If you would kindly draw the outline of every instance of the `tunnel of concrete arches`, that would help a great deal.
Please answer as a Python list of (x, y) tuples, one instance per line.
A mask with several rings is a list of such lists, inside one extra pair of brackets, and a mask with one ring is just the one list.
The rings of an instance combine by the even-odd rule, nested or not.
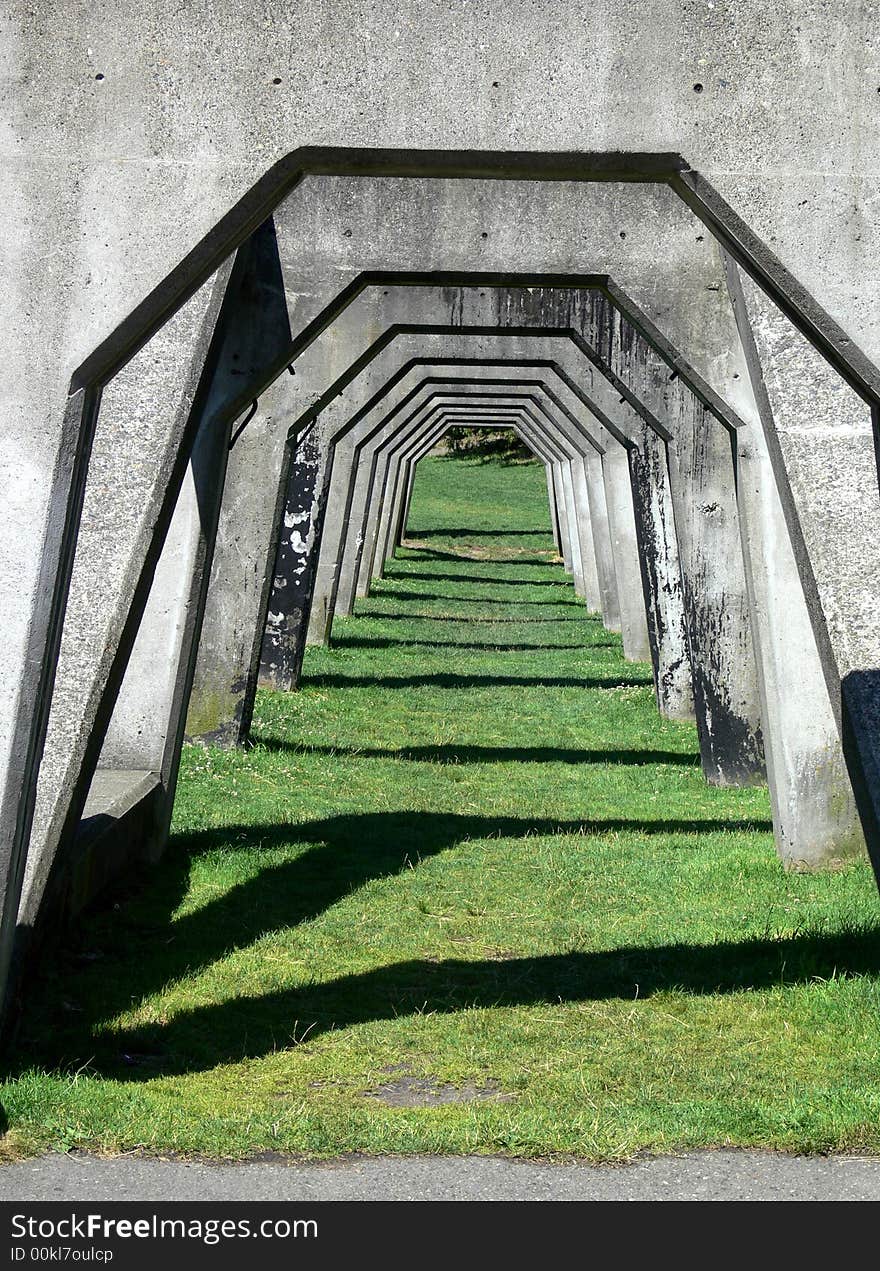
[[(794, 736), (784, 706), (787, 684), (770, 649), (779, 616), (765, 611), (779, 577), (762, 577), (761, 552), (753, 552), (747, 572), (733, 538), (757, 540), (769, 525), (785, 539), (784, 592), (795, 614), (793, 624), (801, 638), (808, 666), (808, 686), (816, 702), (823, 756), (833, 751), (828, 803), (840, 808), (839, 790), (844, 789), (847, 828), (829, 827), (816, 861), (855, 850), (861, 837), (849, 786), (853, 786), (870, 846), (875, 842), (874, 805), (877, 784), (872, 782), (873, 738), (864, 721), (870, 716), (873, 690), (868, 652), (860, 652), (862, 667), (841, 658), (839, 631), (829, 629), (826, 617), (827, 602), (852, 585), (852, 578), (831, 578), (833, 561), (819, 546), (822, 531), (828, 532), (827, 510), (811, 502), (811, 465), (797, 465), (779, 443), (772, 410), (780, 405), (767, 390), (767, 349), (756, 342), (755, 331), (768, 312), (811, 341), (834, 370), (874, 410), (878, 378), (871, 364), (837, 338), (835, 327), (789, 276), (768, 273), (762, 245), (745, 235), (733, 236), (723, 205), (712, 201), (681, 165), (663, 163), (634, 165), (645, 184), (628, 185), (634, 167), (591, 168), (590, 184), (575, 187), (589, 207), (597, 213), (588, 250), (594, 272), (567, 273), (560, 285), (560, 261), (571, 261), (560, 246), (567, 241), (565, 197), (573, 209), (577, 202), (567, 184), (559, 203), (554, 242), (537, 245), (541, 270), (514, 275), (509, 270), (523, 261), (509, 258), (509, 245), (492, 259), (495, 270), (480, 281), (461, 267), (461, 258), (475, 257), (483, 249), (458, 227), (465, 249), (455, 252), (442, 236), (430, 239), (430, 252), (420, 242), (419, 260), (453, 268), (441, 281), (435, 272), (412, 275), (399, 267), (412, 249), (406, 242), (372, 244), (357, 261), (357, 243), (347, 248), (351, 281), (339, 291), (340, 274), (334, 274), (334, 297), (315, 281), (328, 276), (330, 225), (352, 218), (352, 199), (370, 191), (366, 206), (374, 220), (391, 205), (399, 209), (408, 182), (430, 186), (436, 175), (399, 175), (393, 163), (388, 173), (357, 173), (343, 191), (347, 177), (321, 176), (290, 189), (292, 168), (271, 178), (278, 192), (275, 217), (245, 237), (249, 216), (239, 208), (209, 251), (183, 265), (161, 296), (151, 297), (126, 327), (79, 370), (71, 401), (71, 438), (94, 433), (96, 424), (111, 433), (121, 410), (130, 409), (133, 400), (155, 393), (155, 382), (145, 381), (137, 350), (158, 333), (177, 354), (161, 372), (183, 384), (174, 397), (179, 403), (169, 435), (154, 441), (164, 459), (152, 488), (157, 492), (134, 537), (114, 554), (125, 561), (117, 594), (107, 587), (106, 640), (86, 639), (83, 644), (95, 663), (95, 648), (103, 649), (96, 667), (83, 658), (79, 676), (65, 665), (61, 626), (68, 589), (71, 595), (66, 636), (70, 640), (85, 620), (77, 607), (78, 584), (73, 555), (82, 497), (88, 494), (86, 476), (88, 445), (78, 444), (83, 461), (64, 477), (73, 493), (65, 500), (66, 526), (60, 556), (46, 566), (55, 583), (48, 659), (43, 657), (42, 704), (35, 717), (25, 793), (17, 821), (18, 857), (11, 862), (7, 880), (7, 948), (9, 944), (10, 906), (17, 903), (16, 889), (26, 882), (20, 920), (26, 933), (42, 920), (42, 914), (74, 905), (77, 886), (87, 890), (120, 867), (117, 830), (123, 825), (138, 825), (137, 851), (158, 856), (166, 836), (189, 697), (193, 679), (217, 526), (233, 502), (223, 492), (228, 454), (235, 455), (237, 445), (259, 435), (259, 409), (287, 422), (291, 413), (283, 401), (284, 389), (302, 378), (309, 392), (311, 364), (320, 380), (321, 334), (333, 323), (333, 315), (348, 315), (338, 333), (369, 329), (355, 307), (369, 285), (388, 294), (393, 286), (413, 288), (418, 281), (449, 290), (456, 317), (436, 334), (449, 341), (469, 326), (479, 339), (497, 338), (499, 325), (510, 338), (553, 340), (551, 324), (536, 321), (536, 287), (561, 286), (570, 300), (565, 324), (553, 317), (560, 334), (587, 359), (589, 388), (616, 395), (617, 404), (630, 412), (625, 426), (591, 397), (584, 405), (617, 448), (601, 442), (593, 448), (603, 462), (607, 453), (622, 458), (634, 492), (643, 479), (643, 509), (664, 485), (656, 463), (664, 451), (670, 503), (678, 496), (680, 503), (673, 518), (683, 577), (700, 580), (699, 536), (694, 529), (696, 500), (686, 504), (682, 489), (693, 495), (698, 475), (680, 451), (689, 426), (691, 460), (696, 449), (697, 421), (703, 421), (700, 446), (707, 447), (706, 416), (712, 416), (713, 429), (708, 448), (729, 466), (710, 468), (712, 479), (703, 486), (704, 501), (730, 510), (724, 560), (736, 576), (735, 603), (725, 607), (739, 613), (739, 647), (748, 646), (750, 632), (761, 651), (763, 700), (758, 703), (757, 675), (752, 671), (750, 692), (743, 694), (741, 668), (735, 704), (750, 726), (739, 740), (745, 759), (734, 779), (753, 779), (761, 772), (760, 733), (774, 752), (769, 768), (779, 774), (773, 806), (782, 855), (804, 861), (795, 807), (787, 806), (782, 775), (786, 768), (785, 744)], [(342, 396), (351, 400), (351, 386), (396, 340), (414, 338), (416, 352), (431, 335), (424, 323), (401, 321), (392, 324), (381, 338), (368, 345), (361, 333), (359, 354), (343, 372), (324, 362), (324, 386), (316, 403), (292, 420), (296, 447), (284, 446), (287, 473), (291, 467), (305, 485), (320, 474), (321, 462), (308, 454), (315, 446), (315, 422)], [(560, 520), (574, 522), (575, 502), (571, 466), (577, 453), (571, 442), (569, 411), (543, 397), (541, 413), (534, 403), (516, 419), (556, 450), (558, 466), (569, 472), (568, 507), (564, 479), (560, 476), (555, 500), (557, 533), (564, 548)], [(482, 157), (475, 175), (442, 169), (455, 198), (456, 181), (461, 183), (459, 205), (473, 221), (491, 223), (492, 202), (480, 184), (498, 183), (484, 180), (493, 159)], [(634, 256), (622, 255), (621, 210), (642, 225), (646, 209), (663, 214), (656, 221), (676, 235), (675, 250), (665, 252), (659, 269), (655, 238), (647, 233)], [(139, 662), (155, 665), (160, 650), (163, 656), (161, 736), (144, 737), (144, 682), (131, 672)], [(51, 726), (50, 701), (59, 645), (62, 693), (55, 692), (62, 714), (74, 698), (87, 699), (74, 740), (62, 745)], [(286, 298), (284, 266), (300, 252), (309, 224), (323, 227), (300, 280), (309, 303), (291, 309)], [(536, 184), (533, 177), (546, 157), (531, 157), (532, 171), (507, 164), (517, 175), (516, 197), (527, 202), (529, 195), (578, 178), (571, 166), (549, 167)], [(24, 842), (28, 839), (42, 738), (37, 734), (48, 725), (46, 793), (29, 850), (25, 880)], [(391, 501), (373, 508), (386, 513), (386, 536), (378, 545), (378, 566), (396, 536), (401, 500), (407, 492), (394, 475)], [(219, 260), (217, 242), (240, 246), (231, 271), (227, 264), (218, 274), (213, 300), (196, 289), (213, 275)], [(170, 597), (178, 612), (169, 658), (167, 631), (160, 636), (150, 605), (167, 604)], [(475, 303), (480, 287), (495, 301), (503, 288), (508, 312), (494, 311), (494, 323), (480, 324)], [(272, 508), (271, 523), (277, 527), (283, 520), (288, 485), (277, 481), (262, 497)], [(384, 363), (374, 381), (376, 395), (397, 387), (410, 367), (399, 366), (390, 375)], [(650, 612), (650, 566), (645, 564), (645, 526), (639, 523), (631, 498), (630, 513), (642, 538), (639, 566)], [(81, 526), (97, 540), (108, 535), (87, 496)], [(580, 552), (580, 587), (586, 589), (583, 554), (588, 535), (579, 540), (570, 523), (567, 541), (572, 566), (574, 550)], [(659, 449), (646, 456), (635, 439), (637, 428), (657, 439)], [(381, 406), (365, 401), (359, 409), (387, 428)], [(368, 586), (376, 556), (353, 578), (354, 588)], [(694, 617), (687, 630), (692, 670), (696, 668)], [(407, 231), (414, 243), (425, 223), (414, 215)], [(100, 816), (111, 822), (109, 838), (93, 831)], [(713, 254), (700, 250), (694, 264), (694, 242), (718, 244)], [(677, 477), (689, 476), (691, 483), (668, 480), (671, 453)], [(729, 707), (733, 698), (728, 691), (712, 703)], [(252, 650), (262, 643), (262, 629), (251, 633)], [(694, 235), (694, 224), (710, 227), (711, 234)], [(76, 832), (85, 808), (87, 835)], [(229, 451), (229, 429), (237, 419), (233, 448)], [(252, 399), (256, 405), (242, 421), (242, 408)], [(804, 363), (810, 373), (822, 379), (816, 363)], [(184, 309), (196, 297), (195, 318)], [(420, 189), (421, 207), (428, 208), (428, 196)], [(742, 531), (740, 519), (749, 518), (749, 531)], [(482, 241), (493, 238), (491, 230), (482, 230)], [(390, 258), (397, 268), (381, 272)], [(603, 202), (596, 191), (613, 191)], [(275, 529), (273, 551), (281, 537)], [(852, 603), (842, 607), (849, 619)], [(95, 433), (100, 454), (102, 433)], [(260, 596), (268, 601), (267, 582)], [(558, 393), (559, 377), (549, 391)], [(99, 413), (99, 385), (104, 389)], [(296, 373), (286, 379), (287, 366)], [(658, 305), (656, 295), (668, 297)]]

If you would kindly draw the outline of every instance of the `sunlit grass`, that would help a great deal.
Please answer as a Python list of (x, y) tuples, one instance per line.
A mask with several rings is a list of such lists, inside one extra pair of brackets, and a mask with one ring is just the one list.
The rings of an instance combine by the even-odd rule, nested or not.
[[(880, 1148), (880, 933), (876, 887), (864, 863), (831, 874), (785, 874), (774, 855), (766, 789), (710, 789), (700, 775), (693, 727), (658, 719), (647, 667), (624, 662), (619, 641), (578, 603), (551, 548), (543, 473), (537, 465), (431, 459), (418, 479), (408, 546), (354, 618), (336, 624), (333, 649), (309, 651), (300, 693), (259, 695), (251, 751), (185, 750), (172, 843), (161, 866), (85, 925), (33, 992), (2, 1099), (17, 1149), (80, 1146), (241, 1156), (269, 1149), (320, 1156), (346, 1152), (500, 1152), (617, 1158), (638, 1150), (731, 1143), (815, 1150)], [(484, 1091), (484, 1099), (393, 1108), (366, 1093), (402, 1076)]]

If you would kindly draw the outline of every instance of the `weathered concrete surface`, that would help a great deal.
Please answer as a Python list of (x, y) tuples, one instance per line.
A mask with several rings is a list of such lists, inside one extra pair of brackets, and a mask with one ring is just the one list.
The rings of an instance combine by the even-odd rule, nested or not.
[(637, 519), (639, 542), (645, 546), (640, 561), (646, 576), (644, 585), (648, 626), (658, 708), (664, 717), (691, 720), (695, 718), (691, 668), (682, 596), (682, 583), (666, 454), (664, 441), (652, 430), (644, 427), (641, 445), (630, 450), (633, 485), (637, 493), (634, 499), (634, 512)]
[[(262, 560), (255, 560), (248, 550), (247, 518), (251, 499), (241, 497), (249, 482), (257, 483), (259, 499), (274, 498), (273, 521), (278, 528), (283, 514), (281, 481), (266, 489), (265, 474), (275, 468), (275, 437), (288, 431), (292, 423), (286, 375), (281, 377), (263, 394), (253, 417), (245, 424), (229, 452), (226, 487), (214, 551), (214, 558), (186, 723), (187, 736), (220, 745), (238, 744), (247, 737), (254, 694), (247, 679), (229, 682), (229, 667), (239, 667), (248, 678), (255, 676), (264, 634), (253, 625), (249, 631), (237, 618), (240, 611), (265, 614), (278, 544), (272, 535)], [(297, 529), (287, 525), (285, 516), (281, 535), (286, 549)]]
[[(81, 510), (82, 523), (75, 556), (35, 802), (27, 861), (14, 859), (8, 873), (0, 867), (0, 884), (10, 886), (0, 957), (0, 983), (11, 951), (14, 925), (33, 886), (39, 894), (47, 882), (59, 840), (70, 833), (87, 794), (91, 775), (82, 770), (103, 689), (118, 657), (134, 583), (164, 513), (163, 496), (174, 478), (178, 446), (184, 433), (226, 283), (226, 272), (211, 285), (204, 287), (128, 365), (103, 393), (92, 445), (90, 475)], [(126, 480), (121, 485), (116, 479), (120, 454), (128, 455)], [(144, 403), (154, 398), (153, 410)]]
[[(876, 264), (879, 232), (872, 199), (880, 145), (875, 123), (876, 95), (863, 61), (876, 24), (870, 5), (829, 8), (815, 0), (790, 0), (767, 11), (744, 0), (710, 8), (640, 13), (644, 36), (633, 40), (633, 11), (624, 0), (572, 5), (554, 15), (553, 38), (525, 0), (507, 6), (503, 22), (484, 20), (469, 8), (405, 3), (327, 7), (308, 4), (267, 14), (224, 0), (209, 10), (159, 4), (148, 9), (112, 1), (102, 9), (59, 12), (14, 0), (5, 17), (4, 46), (9, 75), (3, 99), (5, 177), (0, 239), (6, 246), (1, 322), (8, 337), (2, 467), (9, 517), (0, 566), (2, 630), (8, 665), (0, 708), (1, 755), (11, 755), (3, 825), (15, 823), (28, 757), (25, 741), (42, 684), (39, 667), (50, 589), (38, 584), (41, 546), (47, 541), (54, 559), (64, 514), (69, 454), (57, 464), (69, 371), (277, 156), (302, 143), (508, 149), (512, 138), (525, 149), (679, 151), (708, 177), (733, 208), (875, 361), (880, 357)], [(584, 219), (566, 241), (566, 268), (580, 265)], [(487, 225), (487, 242), (472, 240), (492, 267), (496, 239)], [(624, 215), (621, 221), (632, 245), (640, 217)], [(522, 258), (532, 235), (525, 229), (514, 245)], [(455, 77), (435, 74), (439, 65), (456, 65)], [(571, 110), (573, 100), (590, 101), (590, 111)]]
[[(258, 633), (264, 631), (259, 657), (258, 681), (267, 687), (282, 691), (292, 691), (298, 685), (313, 594), (318, 555), (314, 545), (319, 542), (329, 480), (328, 457), (320, 443), (317, 429), (312, 427), (289, 442), (286, 448), (289, 459), (286, 474), (283, 468), (280, 486), (284, 499), (275, 557), (269, 578), (270, 588), (265, 610), (260, 606), (253, 611), (255, 618), (249, 624)], [(251, 614), (237, 606), (235, 616), (236, 626), (246, 629)], [(252, 666), (242, 663), (244, 692), (248, 691), (253, 673)], [(239, 709), (250, 717), (251, 705), (249, 701)]]
[[(880, 560), (851, 551), (848, 541), (865, 531), (867, 515), (872, 535), (880, 535), (880, 497), (872, 510), (852, 490), (868, 486), (875, 463), (871, 421), (866, 407), (819, 359), (778, 310), (768, 304), (730, 262), (729, 281), (737, 309), (760, 424), (737, 435), (738, 492), (752, 594), (753, 632), (760, 647), (761, 689), (765, 704), (765, 747), (771, 767), (786, 774), (771, 786), (777, 832), (785, 841), (785, 859), (810, 867), (864, 853), (865, 841), (841, 745), (843, 695), (839, 686), (854, 669), (875, 667), (875, 636), (854, 622), (855, 596), (880, 598)], [(860, 755), (851, 770), (859, 772), (870, 766), (878, 716), (866, 706), (873, 695), (869, 684), (857, 695), (857, 722), (851, 735)], [(877, 818), (880, 788), (862, 779), (856, 784), (864, 818)], [(819, 462), (826, 472), (822, 486), (805, 499), (805, 485)], [(835, 593), (849, 609), (841, 613), (832, 597)], [(802, 477), (790, 483), (788, 470)]]
[[(67, 675), (67, 693), (77, 693), (82, 707), (76, 743), (64, 772), (45, 767), (42, 774), (46, 832), (28, 861), (28, 874), (21, 905), (22, 942), (41, 916), (45, 893), (52, 899), (66, 884), (65, 844), (73, 837), (95, 766), (149, 769), (160, 773), (164, 803), (148, 853), (155, 856), (164, 844), (175, 788), (186, 703), (188, 699), (223, 488), (230, 429), (240, 392), (290, 337), (272, 226), (270, 221), (239, 251), (215, 322), (209, 323), (210, 348), (195, 360), (190, 379), (196, 383), (179, 415), (176, 449), (167, 456), (166, 485), (146, 508), (134, 551), (137, 573), (123, 579), (134, 601), (127, 615), (110, 632), (103, 652), (103, 678)], [(84, 574), (76, 594), (87, 607), (89, 574), (114, 561), (115, 540), (97, 538), (95, 554), (83, 561)], [(97, 513), (92, 528), (102, 523)]]
[(609, 448), (602, 455), (603, 476), (621, 619), (621, 635), (625, 656), (632, 661), (652, 661), (640, 559), (644, 559), (644, 552), (639, 551), (636, 522), (634, 512), (628, 452), (621, 447)]

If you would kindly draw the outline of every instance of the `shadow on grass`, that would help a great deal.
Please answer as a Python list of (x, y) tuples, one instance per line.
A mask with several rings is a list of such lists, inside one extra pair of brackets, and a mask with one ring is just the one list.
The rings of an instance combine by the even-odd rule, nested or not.
[(332, 642), (334, 648), (393, 649), (401, 651), (408, 648), (453, 649), (465, 652), (501, 653), (569, 651), (602, 648), (620, 648), (620, 639), (582, 641), (568, 644), (552, 643), (531, 644), (521, 643), (502, 644), (496, 641), (481, 643), (463, 643), (453, 640), (411, 640), (404, 637), (395, 638), (368, 638), (334, 634)]
[[(572, 595), (570, 586), (566, 584), (559, 584), (560, 593), (565, 592), (565, 596), (557, 599), (531, 600), (511, 600), (507, 598), (479, 595), (465, 595), (445, 593), (430, 593), (385, 586), (380, 584), (372, 595), (374, 599), (383, 599), (390, 598), (408, 601), (453, 601), (457, 603), (512, 605), (517, 607), (548, 606), (562, 606), (581, 609), (585, 608), (584, 602)], [(467, 614), (462, 617), (467, 621)]]
[(365, 759), (388, 759), (449, 764), (528, 763), (605, 764), (631, 766), (650, 765), (700, 766), (699, 752), (676, 752), (665, 750), (589, 750), (546, 747), (493, 747), (474, 745), (435, 745), (406, 747), (397, 749), (296, 744), (277, 738), (262, 738), (255, 732), (253, 740), (257, 745), (272, 753), (344, 755)]
[(702, 945), (675, 943), (655, 947), (627, 946), (595, 952), (575, 952), (494, 960), (410, 960), (300, 988), (235, 999), (179, 1012), (170, 1021), (102, 1038), (115, 1057), (95, 1055), (95, 1063), (109, 1065), (115, 1075), (141, 1080), (163, 1074), (199, 1071), (223, 1063), (258, 1057), (312, 1040), (327, 1032), (369, 1022), (462, 1011), (610, 1000), (643, 1001), (659, 993), (677, 991), (700, 996), (785, 988), (831, 977), (877, 975), (880, 965), (880, 929), (834, 935), (798, 935)]
[[(554, 580), (517, 577), (509, 578), (502, 575), (475, 575), (464, 572), (469, 564), (478, 564), (463, 557), (459, 557), (462, 568), (448, 573), (408, 570), (400, 569), (400, 560), (396, 561), (392, 567), (386, 567), (386, 580), (407, 581), (455, 582), (497, 584), (504, 586), (545, 587), (563, 588), (570, 586), (570, 582), (565, 578)], [(523, 562), (518, 560), (504, 563), (517, 566)], [(548, 563), (542, 561), (542, 566), (546, 567)], [(418, 561), (410, 561), (416, 566)]]
[[(478, 563), (482, 565), (514, 565), (518, 567), (533, 565), (547, 567), (562, 564), (554, 549), (547, 549), (543, 556), (525, 557), (519, 554), (513, 559), (505, 557), (480, 556)], [(460, 564), (468, 561), (461, 554), (453, 551), (444, 552), (435, 548), (421, 548), (411, 542), (403, 543), (403, 548), (418, 554), (411, 557), (398, 558), (398, 562), (409, 559), (415, 563), (423, 559), (432, 560), (448, 560)]]
[(301, 688), (376, 688), (399, 689), (419, 687), (442, 689), (494, 688), (505, 687), (603, 689), (608, 690), (619, 688), (649, 688), (652, 682), (650, 677), (635, 678), (641, 664), (633, 664), (634, 678), (572, 677), (539, 677), (500, 675), (460, 675), (452, 673), (427, 674), (414, 676), (371, 676), (334, 674), (309, 674), (302, 677)]
[(583, 604), (579, 606), (580, 612), (565, 614), (555, 617), (543, 616), (515, 617), (492, 616), (484, 617), (468, 614), (456, 615), (419, 612), (387, 612), (383, 609), (369, 607), (370, 603), (381, 602), (382, 597), (374, 596), (367, 600), (359, 599), (356, 603), (355, 616), (371, 618), (378, 621), (401, 621), (414, 622), (419, 621), (453, 623), (461, 625), (476, 624), (532, 626), (537, 624), (582, 622), (596, 624), (597, 616), (589, 612)]
[[(435, 526), (431, 529), (422, 531), (409, 529), (406, 536), (429, 542), (436, 540), (485, 538), (490, 539), (501, 539), (527, 537), (539, 537), (547, 541), (549, 531), (547, 527), (507, 529), (494, 530), (453, 527), (444, 528)], [(551, 545), (547, 550), (553, 550)]]
[[(505, 854), (504, 841), (561, 835), (581, 835), (589, 852), (589, 837), (622, 832), (641, 836), (676, 835), (685, 838), (723, 832), (770, 832), (770, 821), (747, 819), (644, 820), (619, 818), (573, 821), (402, 811), (341, 815), (300, 825), (234, 825), (173, 837), (161, 866), (150, 876), (136, 903), (123, 904), (102, 927), (81, 927), (78, 946), (55, 960), (51, 973), (29, 994), (12, 1063), (17, 1072), (34, 1064), (59, 1067), (93, 1058), (97, 1068), (126, 1066), (120, 1052), (163, 1050), (175, 1072), (207, 1067), (244, 1054), (262, 1054), (276, 1043), (283, 1046), (297, 1016), (286, 1016), (299, 1000), (296, 993), (196, 1010), (167, 1027), (121, 1040), (101, 1033), (101, 1025), (181, 977), (191, 977), (270, 932), (286, 930), (313, 919), (367, 883), (419, 867), (420, 862), (474, 840), (500, 840), (498, 853)], [(284, 852), (284, 858), (188, 914), (171, 919), (187, 892), (192, 861), (207, 852), (252, 854), (255, 850)], [(337, 1022), (333, 984), (312, 989), (304, 996)], [(493, 1005), (497, 991), (495, 963), (488, 962), (479, 1000)], [(400, 974), (391, 970), (367, 977), (364, 990), (382, 995), (381, 976)], [(436, 966), (426, 962), (425, 990), (432, 993)], [(537, 964), (556, 965), (559, 959), (529, 959)], [(361, 1018), (380, 1018), (371, 1006)], [(242, 1052), (242, 1028), (249, 1036)], [(262, 1023), (249, 1017), (254, 1010)]]

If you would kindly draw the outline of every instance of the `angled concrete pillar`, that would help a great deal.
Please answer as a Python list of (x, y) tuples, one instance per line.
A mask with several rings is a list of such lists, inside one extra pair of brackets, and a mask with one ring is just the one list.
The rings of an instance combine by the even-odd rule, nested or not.
[[(223, 295), (210, 343), (193, 369), (199, 378), (176, 443), (162, 503), (139, 543), (142, 564), (131, 584), (131, 597), (108, 658), (103, 688), (95, 688), (81, 736), (81, 755), (75, 773), (67, 773), (39, 850), (31, 854), (20, 913), (23, 940), (47, 912), (81, 907), (101, 884), (131, 863), (133, 854), (155, 859), (166, 841), (220, 506), (232, 423), (241, 410), (250, 383), (261, 379), (265, 366), (291, 338), (273, 228), (269, 220), (240, 249)], [(145, 800), (144, 816), (133, 832), (130, 818), (83, 861), (76, 851), (77, 828), (84, 806), (96, 817), (108, 801), (114, 809), (126, 804), (126, 783)]]
[[(867, 655), (851, 636), (846, 642), (816, 635), (827, 629), (821, 615), (834, 609), (829, 596), (822, 605), (816, 585), (806, 595), (797, 564), (826, 563), (838, 547), (810, 515), (812, 508), (794, 495), (781, 458), (781, 447), (789, 448), (789, 465), (798, 468), (822, 455), (830, 473), (836, 449), (843, 452), (855, 472), (873, 465), (870, 419), (865, 407), (783, 318), (729, 260), (728, 277), (748, 369), (742, 412), (752, 422), (737, 432), (738, 496), (764, 704), (765, 741), (775, 828), (787, 861), (810, 868), (864, 853), (865, 837), (857, 813), (856, 796), (860, 794), (865, 818), (872, 815), (864, 784), (853, 790), (839, 741), (847, 732), (841, 708), (847, 699), (836, 690), (841, 668), (833, 647), (844, 645), (852, 666)], [(852, 570), (851, 587), (880, 587), (877, 561), (852, 558), (846, 551), (844, 564), (837, 555), (833, 567)], [(827, 483), (820, 497), (831, 501), (830, 515), (849, 519), (850, 474), (844, 464), (842, 480)], [(861, 724), (870, 733), (876, 727), (873, 714)]]
[[(280, 500), (282, 485), (266, 490), (264, 479), (267, 463), (271, 466), (276, 435), (290, 428), (288, 376), (280, 377), (264, 392), (247, 422), (242, 425), (229, 451), (226, 479), (230, 487), (219, 521), (210, 582), (186, 724), (187, 736), (218, 745), (240, 745), (248, 736), (253, 698), (247, 678), (254, 677), (263, 633), (239, 621), (240, 612), (261, 612), (265, 607), (272, 579), (271, 564), (279, 547), (273, 534), (262, 560), (240, 550), (241, 539), (247, 534), (247, 510), (254, 497), (275, 496), (274, 522), (286, 549), (290, 543), (290, 531), (282, 520)], [(283, 661), (283, 633), (278, 633), (278, 661)], [(240, 677), (230, 679), (229, 667), (241, 668)]]
[[(279, 691), (291, 691), (298, 686), (305, 644), (305, 634), (310, 616), (318, 554), (313, 548), (320, 540), (332, 459), (321, 446), (317, 428), (312, 427), (294, 438), (287, 446), (288, 461), (280, 486), (284, 500), (271, 569), (268, 576), (269, 592), (265, 607), (256, 609), (255, 625), (258, 635), (262, 632), (257, 677), (260, 684)], [(259, 618), (265, 611), (265, 630), (261, 628)]]
[(622, 640), (625, 654), (629, 660), (650, 662), (652, 650), (649, 639), (643, 582), (632, 493), (628, 452), (621, 447), (607, 449), (601, 458), (614, 566), (617, 583)]
[(641, 562), (645, 577), (645, 595), (658, 709), (665, 718), (691, 720), (695, 718), (690, 658), (682, 597), (682, 583), (664, 439), (646, 426), (642, 434), (642, 444), (629, 452), (632, 480), (638, 493), (634, 501), (634, 513), (638, 523), (638, 539), (642, 549)]

